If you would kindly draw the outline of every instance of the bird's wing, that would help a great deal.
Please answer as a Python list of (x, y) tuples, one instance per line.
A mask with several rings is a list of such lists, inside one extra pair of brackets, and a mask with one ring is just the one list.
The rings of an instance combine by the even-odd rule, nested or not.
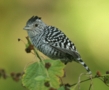
[(70, 55), (74, 57), (76, 60), (76, 58), (80, 58), (80, 56), (78, 52), (74, 50), (67, 49), (58, 47), (53, 45), (51, 45), (52, 47), (60, 51)]
[(52, 47), (60, 51), (68, 54), (73, 56), (75, 59), (79, 57), (80, 57), (79, 53), (78, 53), (74, 44), (74, 43), (69, 40), (69, 38), (67, 38), (67, 36), (61, 31), (57, 28), (50, 26), (45, 29), (48, 30), (48, 34), (45, 35), (47, 35), (45, 39), (45, 42), (46, 40), (48, 44)]

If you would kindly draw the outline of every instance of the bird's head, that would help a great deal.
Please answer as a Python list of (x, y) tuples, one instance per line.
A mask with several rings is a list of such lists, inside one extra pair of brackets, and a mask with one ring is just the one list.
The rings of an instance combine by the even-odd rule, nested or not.
[(36, 34), (40, 32), (41, 31), (43, 31), (46, 26), (46, 24), (42, 21), (40, 17), (36, 16), (32, 16), (27, 22), (25, 27), (22, 29), (27, 30), (28, 33), (29, 31), (29, 34)]

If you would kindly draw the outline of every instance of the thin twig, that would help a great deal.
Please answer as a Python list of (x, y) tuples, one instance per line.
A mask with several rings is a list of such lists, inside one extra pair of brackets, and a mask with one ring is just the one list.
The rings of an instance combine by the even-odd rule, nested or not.
[(35, 53), (41, 62), (42, 60), (35, 48), (33, 49)]
[(90, 84), (89, 89), (90, 90), (91, 90), (91, 88), (93, 84)]
[[(90, 80), (90, 78), (86, 79), (79, 82), (82, 83)], [(102, 76), (97, 77), (99, 76), (95, 76), (91, 78), (93, 79), (97, 78), (102, 77)], [(79, 83), (75, 83), (69, 86), (73, 86)]]
[[(95, 76), (91, 78), (93, 79), (98, 78), (104, 82), (100, 77), (104, 77), (104, 75), (102, 76)], [(82, 83), (90, 80), (90, 78), (86, 79), (79, 82)], [(74, 86), (79, 83), (75, 83), (71, 85), (70, 86), (70, 87)], [(106, 84), (109, 88), (109, 84), (108, 86), (105, 82), (105, 86)]]
[[(34, 47), (33, 45), (33, 49), (36, 55), (39, 59), (41, 62), (42, 60), (38, 53)], [(32, 45), (30, 40), (28, 36), (26, 38), (28, 42), (29, 45)]]
[(78, 79), (78, 84), (77, 82), (78, 88), (78, 90), (80, 90), (80, 84), (81, 80), (80, 79), (83, 74), (84, 76), (84, 73), (81, 73)]

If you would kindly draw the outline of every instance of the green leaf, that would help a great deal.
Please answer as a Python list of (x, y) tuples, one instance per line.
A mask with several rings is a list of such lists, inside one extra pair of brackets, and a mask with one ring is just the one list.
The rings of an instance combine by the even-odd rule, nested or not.
[[(50, 87), (52, 87), (56, 89), (58, 89), (60, 87), (60, 83), (61, 83), (59, 79), (60, 76), (61, 78), (64, 74), (64, 71), (63, 70), (65, 66), (61, 61), (57, 60), (45, 60), (43, 61), (45, 64), (41, 63), (43, 62), (36, 62), (30, 65), (26, 68), (25, 73), (22, 78), (22, 82), (24, 86), (28, 88), (30, 90), (49, 90)], [(45, 65), (46, 63), (50, 63), (50, 67), (47, 69), (45, 66)], [(47, 85), (44, 84), (47, 82)]]
[[(43, 68), (41, 63), (37, 64), (39, 63), (34, 63), (27, 67), (26, 71), (25, 69), (25, 74), (23, 76), (22, 81), (23, 85), (29, 89), (30, 90), (42, 90), (42, 89), (47, 87), (44, 86), (44, 80), (39, 79), (41, 78), (38, 79), (38, 77), (40, 77), (41, 76), (46, 78), (46, 73), (44, 72), (44, 68)], [(48, 89), (44, 89), (46, 90)]]
[(59, 77), (62, 77), (64, 75), (64, 71), (63, 70), (65, 66), (60, 60), (45, 60), (45, 63), (50, 63), (51, 65), (51, 66), (48, 70), (48, 71), (50, 78), (50, 82), (52, 82), (52, 86), (56, 88), (59, 88), (60, 82)]

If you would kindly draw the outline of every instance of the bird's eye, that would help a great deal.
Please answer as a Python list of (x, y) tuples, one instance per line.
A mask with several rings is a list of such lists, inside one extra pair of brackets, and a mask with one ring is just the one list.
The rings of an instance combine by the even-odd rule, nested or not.
[(35, 24), (35, 27), (39, 26), (37, 25), (39, 24)]

